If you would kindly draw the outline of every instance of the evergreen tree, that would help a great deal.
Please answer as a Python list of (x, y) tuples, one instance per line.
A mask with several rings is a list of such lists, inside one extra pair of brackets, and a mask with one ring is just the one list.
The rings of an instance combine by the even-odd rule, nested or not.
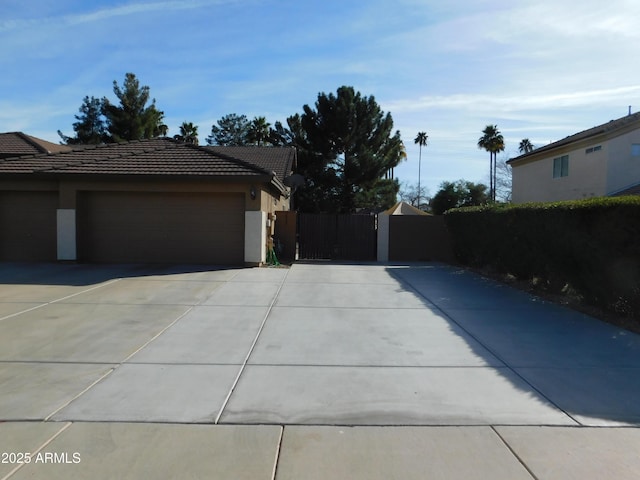
[(378, 179), (365, 189), (360, 189), (356, 195), (356, 204), (359, 209), (369, 212), (379, 213), (389, 208), (397, 203), (397, 198), (400, 186), (397, 179)]
[(488, 194), (486, 185), (482, 184), (477, 184), (464, 180), (460, 180), (456, 182), (444, 182), (440, 185), (440, 189), (434, 196), (431, 201), (431, 209), (434, 214), (439, 215), (452, 208), (481, 205), (487, 203), (490, 198)]
[(148, 86), (140, 86), (139, 81), (133, 73), (126, 73), (122, 89), (114, 79), (113, 90), (120, 103), (119, 105), (114, 105), (105, 97), (102, 101), (102, 111), (107, 120), (107, 128), (112, 140), (116, 142), (152, 138), (167, 134), (167, 128), (163, 123), (164, 113), (156, 108), (155, 99), (151, 99), (151, 105), (146, 106), (150, 99), (150, 90)]
[(229, 146), (243, 146), (249, 144), (249, 135), (250, 123), (246, 116), (233, 113), (224, 116), (217, 121), (217, 125), (212, 125), (211, 134), (207, 139), (208, 145)]
[[(381, 187), (380, 179), (401, 161), (402, 144), (399, 131), (392, 133), (393, 121), (390, 114), (384, 114), (373, 97), (362, 96), (351, 87), (342, 86), (334, 94), (319, 93), (314, 109), (305, 104), (302, 115), (288, 118), (288, 122), (299, 151), (298, 159), (299, 171), (307, 180), (307, 185), (299, 190), (298, 204), (303, 211), (319, 211), (351, 213), (360, 208), (369, 208), (371, 196), (367, 192)], [(383, 189), (395, 189), (391, 206), (399, 189), (399, 183), (389, 180)]]
[(295, 146), (295, 141), (293, 132), (288, 128), (284, 127), (280, 121), (276, 121), (273, 128), (270, 128), (269, 141), (272, 145), (277, 146)]
[(58, 133), (64, 143), (69, 145), (82, 144), (100, 144), (108, 141), (108, 135), (104, 116), (102, 114), (102, 102), (99, 98), (85, 96), (82, 104), (79, 109), (80, 115), (74, 115), (77, 121), (73, 123), (74, 137), (65, 136), (59, 129)]

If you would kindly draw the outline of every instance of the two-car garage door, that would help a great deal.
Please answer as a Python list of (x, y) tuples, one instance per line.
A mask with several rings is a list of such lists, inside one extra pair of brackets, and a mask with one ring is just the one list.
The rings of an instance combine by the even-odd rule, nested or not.
[(200, 193), (113, 192), (85, 192), (78, 199), (78, 252), (80, 261), (114, 263), (139, 263), (144, 262), (163, 263), (243, 264), (244, 259), (244, 194)]

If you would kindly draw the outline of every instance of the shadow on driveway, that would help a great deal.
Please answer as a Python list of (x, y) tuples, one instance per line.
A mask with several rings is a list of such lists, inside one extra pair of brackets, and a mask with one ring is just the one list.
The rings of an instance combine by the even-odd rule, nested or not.
[(131, 278), (201, 273), (216, 271), (235, 270), (244, 268), (236, 266), (204, 265), (147, 264), (102, 264), (26, 263), (0, 262), (0, 284), (27, 285), (89, 286), (120, 278)]
[[(504, 377), (511, 379), (513, 374), (526, 383), (525, 387), (538, 392), (580, 424), (597, 426), (608, 425), (640, 425), (640, 403), (636, 401), (640, 394), (640, 336), (580, 313), (455, 267), (439, 265), (388, 266), (388, 272), (400, 281), (403, 288), (412, 291), (424, 300), (426, 306), (434, 306), (450, 324), (453, 332), (461, 329), (476, 341), (468, 344), (482, 357), (487, 351), (506, 365), (510, 374)], [(522, 384), (518, 381), (515, 386), (522, 389)]]

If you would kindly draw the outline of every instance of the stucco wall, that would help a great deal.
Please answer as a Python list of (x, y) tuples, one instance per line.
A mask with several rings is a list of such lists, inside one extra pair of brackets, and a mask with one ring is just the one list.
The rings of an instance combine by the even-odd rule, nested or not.
[[(512, 175), (513, 181), (513, 203), (581, 199), (605, 195), (607, 191), (606, 181), (608, 144), (604, 141), (595, 143), (585, 143), (571, 149), (560, 149), (550, 153), (545, 157), (517, 165), (513, 165)], [(569, 155), (569, 161), (568, 176), (553, 179), (553, 167), (554, 159), (563, 155)], [(598, 145), (602, 145), (602, 150), (587, 154), (586, 149)]]
[(279, 196), (267, 189), (263, 189), (260, 194), (261, 196), (261, 210), (266, 212), (272, 214), (278, 211), (288, 211), (290, 208), (290, 199), (286, 198), (283, 196)]
[(611, 194), (640, 183), (640, 156), (632, 156), (631, 150), (633, 144), (640, 144), (640, 130), (636, 130), (612, 139), (609, 143), (609, 154), (608, 171), (606, 189), (606, 194)]
[(103, 181), (61, 181), (59, 185), (60, 197), (60, 208), (76, 208), (77, 193), (84, 191), (126, 191), (149, 192), (231, 193), (243, 193), (245, 197), (245, 208), (249, 211), (266, 210), (269, 195), (263, 196), (259, 185), (256, 186), (256, 198), (252, 199), (250, 193), (250, 184), (215, 182), (210, 181), (206, 182), (149, 181), (113, 181), (105, 180)]
[[(585, 139), (576, 141), (568, 145), (558, 146), (546, 152), (534, 152), (511, 163), (513, 176), (513, 188), (512, 193), (514, 204), (532, 201), (551, 201), (589, 198), (589, 197), (610, 195), (630, 187), (640, 184), (640, 151), (637, 156), (632, 155), (632, 145), (636, 144), (640, 145), (640, 117), (636, 113), (634, 116), (620, 119), (595, 128), (598, 132)], [(569, 175), (565, 177), (553, 178), (553, 159), (569, 154)], [(588, 153), (586, 150), (598, 146), (602, 149)]]

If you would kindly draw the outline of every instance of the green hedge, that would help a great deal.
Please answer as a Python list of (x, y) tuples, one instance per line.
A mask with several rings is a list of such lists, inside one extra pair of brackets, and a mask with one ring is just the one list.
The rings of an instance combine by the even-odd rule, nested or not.
[(640, 320), (640, 196), (628, 197), (600, 198), (579, 201), (474, 207), (450, 210), (445, 215), (447, 225), (452, 235), (456, 256), (461, 263), (478, 267), (491, 267), (500, 272), (511, 274), (522, 280), (536, 280), (552, 291), (570, 288), (587, 302)]

